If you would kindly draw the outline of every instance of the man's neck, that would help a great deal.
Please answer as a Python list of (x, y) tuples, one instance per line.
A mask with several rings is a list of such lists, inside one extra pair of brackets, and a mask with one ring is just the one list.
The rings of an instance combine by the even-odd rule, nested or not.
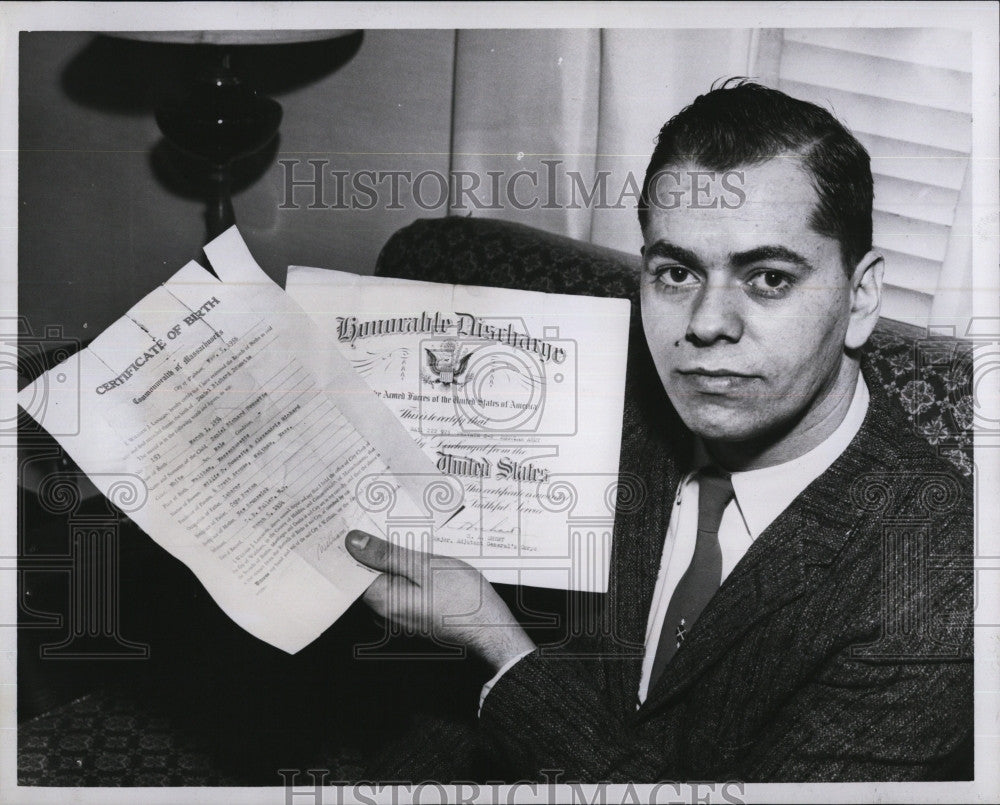
[(763, 437), (742, 442), (722, 442), (705, 440), (704, 445), (712, 460), (729, 471), (743, 471), (759, 469), (785, 463), (805, 454), (820, 444), (836, 431), (847, 414), (856, 390), (860, 372), (857, 361), (845, 359), (835, 380), (816, 402), (800, 417), (784, 426), (780, 431), (770, 433)]

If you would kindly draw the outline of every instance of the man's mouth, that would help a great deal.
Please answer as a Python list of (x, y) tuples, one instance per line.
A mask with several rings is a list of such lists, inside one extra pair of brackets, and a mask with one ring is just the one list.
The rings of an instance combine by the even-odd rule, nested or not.
[(677, 369), (677, 374), (681, 375), (685, 383), (696, 390), (705, 393), (725, 393), (743, 388), (755, 379), (756, 376), (724, 368), (713, 368), (695, 367), (690, 369)]

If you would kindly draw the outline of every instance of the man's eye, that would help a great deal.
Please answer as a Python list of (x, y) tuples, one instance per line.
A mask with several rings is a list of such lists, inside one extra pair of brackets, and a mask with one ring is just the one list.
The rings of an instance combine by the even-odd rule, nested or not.
[(657, 281), (669, 287), (680, 287), (696, 284), (697, 279), (691, 271), (681, 266), (674, 265), (653, 268), (653, 273)]
[(748, 284), (753, 291), (761, 295), (772, 297), (784, 295), (792, 286), (794, 279), (782, 271), (772, 270), (762, 270), (749, 277)]

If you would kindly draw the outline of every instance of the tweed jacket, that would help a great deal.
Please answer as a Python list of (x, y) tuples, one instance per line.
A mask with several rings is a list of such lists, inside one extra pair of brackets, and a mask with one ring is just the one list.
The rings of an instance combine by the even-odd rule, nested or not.
[[(739, 780), (749, 782), (955, 779), (970, 776), (973, 717), (972, 612), (972, 486), (909, 430), (901, 412), (871, 380), (871, 403), (862, 427), (845, 452), (764, 531), (722, 585), (641, 707), (637, 703), (645, 628), (674, 494), (686, 467), (678, 457), (690, 455), (689, 438), (655, 380), (628, 395), (610, 585), (603, 619), (591, 633), (558, 648), (541, 647), (517, 663), (495, 684), (483, 707), (479, 725), (509, 779), (538, 778), (541, 770), (560, 770), (565, 781)], [(656, 378), (647, 363), (639, 376)]]

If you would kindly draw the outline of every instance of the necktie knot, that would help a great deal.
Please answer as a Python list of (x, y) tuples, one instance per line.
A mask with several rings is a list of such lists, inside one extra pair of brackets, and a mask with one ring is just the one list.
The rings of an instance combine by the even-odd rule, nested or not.
[(717, 535), (724, 510), (734, 496), (734, 491), (731, 480), (731, 476), (714, 467), (708, 467), (698, 472), (699, 488), (699, 505), (698, 532), (707, 531)]

